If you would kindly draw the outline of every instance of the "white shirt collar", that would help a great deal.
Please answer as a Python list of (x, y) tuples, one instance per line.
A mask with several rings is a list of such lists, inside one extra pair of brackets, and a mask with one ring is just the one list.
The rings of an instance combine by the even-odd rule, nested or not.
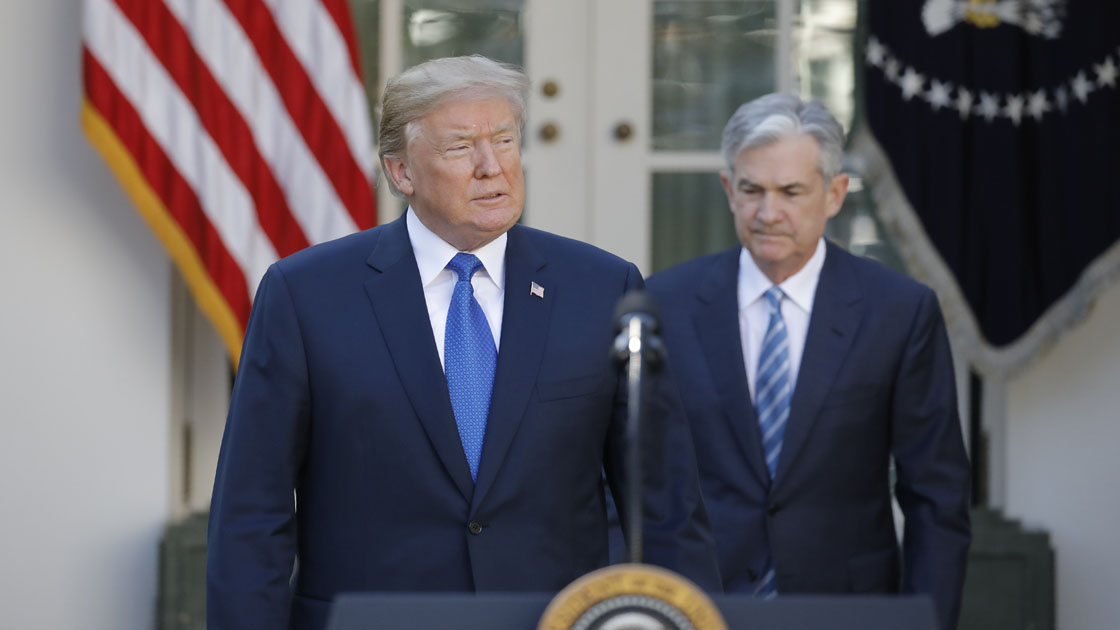
[[(406, 225), (423, 286), (431, 285), (451, 260), (459, 251), (425, 226), (418, 218), (410, 206), (406, 213)], [(477, 250), (470, 252), (479, 258), (486, 273), (499, 289), (504, 289), (504, 269), (507, 234), (504, 233)]]
[[(826, 243), (822, 236), (813, 254), (807, 263), (797, 272), (778, 285), (788, 298), (805, 312), (811, 313), (817, 286), (826, 255)], [(773, 284), (758, 267), (747, 249), (743, 247), (740, 252), (739, 265), (738, 300), (739, 309), (743, 310), (761, 298)]]

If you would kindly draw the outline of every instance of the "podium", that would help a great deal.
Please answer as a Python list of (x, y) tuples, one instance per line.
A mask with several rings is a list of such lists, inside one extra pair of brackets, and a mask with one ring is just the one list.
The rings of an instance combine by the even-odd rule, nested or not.
[[(360, 593), (338, 595), (332, 608), (328, 630), (531, 630), (535, 630), (542, 614), (552, 598), (552, 594), (464, 594)], [(783, 596), (765, 601), (742, 595), (710, 595), (731, 630), (937, 630), (935, 611), (931, 600), (924, 596)]]

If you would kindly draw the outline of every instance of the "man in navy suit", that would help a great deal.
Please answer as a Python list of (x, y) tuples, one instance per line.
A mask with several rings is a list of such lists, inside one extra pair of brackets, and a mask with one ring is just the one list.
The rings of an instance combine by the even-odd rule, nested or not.
[[(949, 344), (936, 296), (928, 288), (872, 262), (852, 255), (823, 238), (826, 221), (840, 210), (849, 180), (841, 171), (843, 130), (819, 103), (804, 103), (795, 96), (772, 94), (741, 106), (724, 128), (722, 147), (727, 166), (721, 177), (742, 247), (691, 261), (651, 276), (648, 288), (662, 309), (667, 352), (688, 414), (726, 590), (770, 596), (800, 593), (913, 592), (931, 594), (944, 627), (956, 626), (970, 536), (968, 516), (969, 467), (963, 447)], [(894, 491), (905, 518), (900, 552), (892, 510), (890, 466), (895, 463)]]
[[(388, 183), (411, 204), (401, 220), (300, 252), (271, 266), (260, 285), (245, 340), (218, 467), (210, 520), (207, 574), (208, 628), (322, 628), (332, 596), (345, 591), (555, 591), (608, 561), (608, 544), (602, 470), (615, 490), (623, 489), (625, 393), (609, 356), (614, 305), (627, 290), (643, 285), (637, 267), (588, 245), (517, 225), (524, 199), (520, 136), (528, 80), (519, 70), (481, 57), (459, 57), (422, 63), (389, 82), (384, 96), (380, 152)], [(711, 589), (720, 588), (715, 550), (702, 501), (686, 420), (671, 396), (650, 418), (644, 523), (646, 557)]]

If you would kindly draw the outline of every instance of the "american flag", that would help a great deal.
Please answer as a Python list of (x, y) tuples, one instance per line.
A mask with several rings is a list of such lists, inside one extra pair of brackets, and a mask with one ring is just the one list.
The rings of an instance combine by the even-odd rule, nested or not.
[(352, 20), (346, 0), (85, 0), (83, 22), (83, 130), (111, 167), (184, 276), (202, 311), (210, 318), (236, 362), (257, 284), (270, 263), (309, 245), (373, 226), (376, 220), (371, 178), (375, 169), (370, 124)]

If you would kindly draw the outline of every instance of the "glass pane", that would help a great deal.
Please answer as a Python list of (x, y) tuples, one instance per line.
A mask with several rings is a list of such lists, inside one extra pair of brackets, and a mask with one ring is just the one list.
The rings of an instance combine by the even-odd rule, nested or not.
[(404, 0), (404, 59), (406, 67), (434, 58), (475, 54), (481, 54), (497, 60), (523, 66), (524, 36), (521, 23), (524, 0)]
[(747, 101), (774, 90), (774, 68), (776, 20), (774, 0), (720, 1), (682, 1), (655, 1), (652, 44), (652, 145), (654, 150), (718, 150), (723, 126), (737, 107)]
[(726, 196), (716, 173), (653, 173), (652, 178), (652, 236), (651, 269), (655, 272), (699, 256), (729, 249), (738, 243)]
[(825, 235), (854, 254), (874, 259), (895, 270), (906, 273), (906, 269), (903, 261), (874, 212), (874, 202), (869, 190), (864, 188), (861, 179), (853, 176), (851, 180), (851, 184), (840, 213), (828, 222)]
[[(803, 98), (815, 99), (823, 102), (849, 132), (852, 128), (856, 109), (855, 78), (855, 40), (859, 0), (800, 0), (794, 27), (794, 61)], [(903, 260), (876, 216), (874, 199), (863, 185), (861, 174), (848, 169), (852, 177), (850, 189), (840, 213), (828, 223), (826, 235), (853, 253), (874, 259), (893, 269), (905, 272)]]
[(821, 101), (847, 130), (851, 129), (855, 107), (854, 82), (854, 44), (858, 0), (802, 0), (795, 19), (793, 55), (795, 67), (800, 80), (801, 96)]

